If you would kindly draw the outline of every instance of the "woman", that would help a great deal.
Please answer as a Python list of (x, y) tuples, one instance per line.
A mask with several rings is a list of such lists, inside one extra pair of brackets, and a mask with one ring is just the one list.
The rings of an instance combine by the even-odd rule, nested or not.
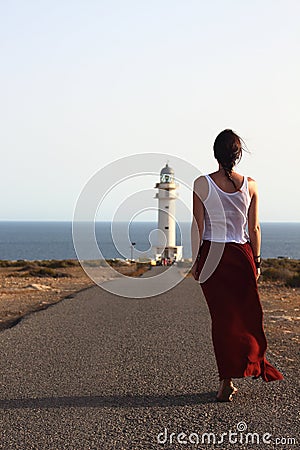
[[(192, 275), (199, 282), (208, 305), (212, 321), (212, 338), (219, 373), (220, 385), (217, 397), (217, 401), (232, 401), (234, 395), (237, 391), (231, 379), (251, 376), (268, 381), (283, 379), (282, 374), (265, 359), (267, 343), (263, 327), (263, 314), (258, 292), (257, 281), (260, 275), (260, 260), (261, 234), (258, 215), (258, 191), (256, 181), (235, 172), (234, 167), (241, 159), (243, 149), (240, 137), (231, 130), (226, 129), (217, 136), (214, 145), (214, 155), (220, 166), (216, 172), (197, 178), (194, 183), (193, 204), (192, 245), (193, 259)], [(206, 276), (202, 276), (205, 271), (205, 264), (207, 264)]]

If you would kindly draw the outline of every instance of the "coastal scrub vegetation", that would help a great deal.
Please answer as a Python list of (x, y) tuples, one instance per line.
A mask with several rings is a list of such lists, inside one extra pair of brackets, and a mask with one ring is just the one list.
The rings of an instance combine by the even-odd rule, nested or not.
[(266, 280), (273, 281), (279, 281), (283, 282), (286, 286), (293, 287), (300, 287), (300, 260), (291, 259), (287, 258), (269, 258), (267, 259), (262, 259), (261, 267), (262, 273), (262, 281)]
[[(74, 259), (67, 260), (17, 260), (13, 261), (5, 260), (0, 260), (0, 267), (15, 269), (6, 276), (13, 277), (39, 277), (37, 278), (48, 277), (54, 278), (71, 277), (73, 276), (68, 269), (74, 267), (79, 267), (80, 265), (79, 261)], [(85, 261), (85, 265), (89, 265), (91, 267), (107, 267), (108, 265), (112, 267), (117, 271), (125, 275), (137, 277), (141, 275), (150, 268), (150, 263), (140, 262), (133, 262), (117, 259), (110, 259), (106, 260), (101, 260)]]

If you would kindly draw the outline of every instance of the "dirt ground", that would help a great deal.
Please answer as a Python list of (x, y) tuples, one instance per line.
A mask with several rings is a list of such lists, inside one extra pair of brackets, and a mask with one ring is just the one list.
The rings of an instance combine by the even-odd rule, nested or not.
[(264, 281), (258, 284), (260, 297), (264, 313), (264, 327), (268, 342), (268, 352), (275, 356), (275, 360), (282, 360), (282, 367), (293, 370), (298, 370), (299, 362), (299, 342), (300, 306), (300, 288), (285, 287), (283, 282), (277, 282)]

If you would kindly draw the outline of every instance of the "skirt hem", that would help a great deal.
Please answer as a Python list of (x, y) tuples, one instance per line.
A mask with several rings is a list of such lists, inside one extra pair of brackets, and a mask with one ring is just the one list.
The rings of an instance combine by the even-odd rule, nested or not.
[(253, 362), (248, 359), (248, 364), (245, 370), (241, 373), (237, 373), (225, 374), (219, 375), (220, 379), (241, 378), (252, 377), (253, 379), (257, 379), (262, 378), (263, 381), (268, 382), (280, 380), (284, 379), (283, 375), (274, 367), (268, 362), (266, 358), (264, 358), (260, 361)]

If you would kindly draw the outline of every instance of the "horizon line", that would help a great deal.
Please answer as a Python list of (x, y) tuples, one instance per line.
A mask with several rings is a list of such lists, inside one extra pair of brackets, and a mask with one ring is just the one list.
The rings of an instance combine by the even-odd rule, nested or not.
[[(32, 222), (41, 223), (47, 223), (51, 222), (60, 223), (73, 223), (73, 220), (59, 220), (53, 219), (49, 220), (33, 219), (0, 219), (0, 223), (7, 222), (27, 222), (34, 223)], [(300, 223), (300, 221), (296, 220), (285, 220), (287, 221), (279, 220), (261, 220), (260, 223)], [(132, 223), (156, 223), (157, 225), (157, 220), (144, 220), (142, 221), (136, 220), (131, 222)], [(110, 223), (113, 221), (108, 219), (108, 220), (85, 221), (81, 221), (79, 222), (85, 223), (89, 222), (104, 223)], [(185, 220), (178, 220), (179, 223), (191, 223), (191, 221)], [(127, 223), (127, 221), (125, 220), (117, 220), (119, 221), (115, 221), (115, 223)]]

